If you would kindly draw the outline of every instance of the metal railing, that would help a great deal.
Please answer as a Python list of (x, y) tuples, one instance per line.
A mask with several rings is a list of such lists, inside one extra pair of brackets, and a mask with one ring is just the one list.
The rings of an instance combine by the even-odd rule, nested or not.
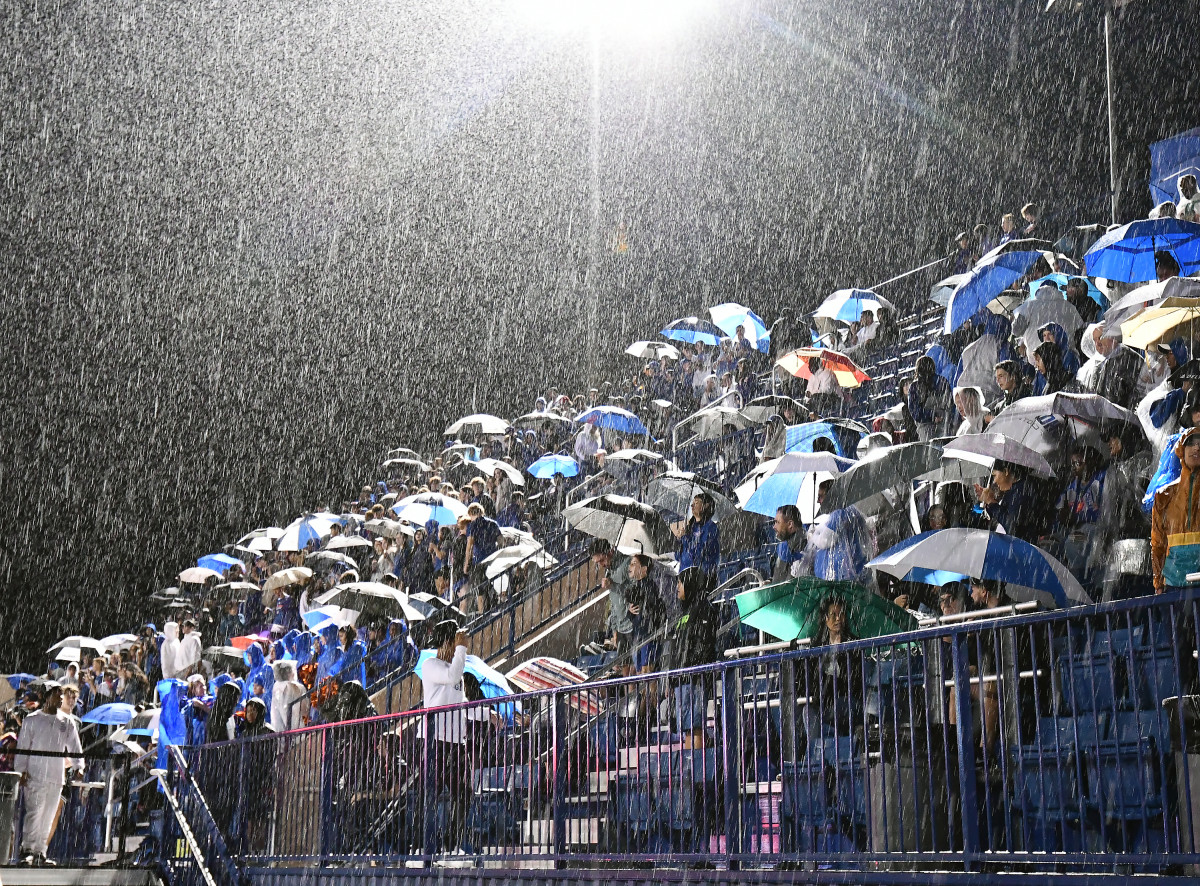
[(900, 635), (785, 651), (687, 669), (318, 727), (271, 737), (189, 749), (189, 761), (207, 800), (241, 864), (336, 862), (434, 863), (442, 852), (457, 851), (476, 861), (552, 862), (558, 866), (636, 863), (711, 863), (747, 867), (800, 863), (861, 870), (893, 866), (977, 870), (983, 863), (1102, 871), (1120, 863), (1142, 872), (1198, 862), (1200, 756), (1174, 752), (1197, 744), (1197, 731), (1162, 704), (1193, 683), (1200, 605), (1178, 594), (1067, 610), (940, 625)]

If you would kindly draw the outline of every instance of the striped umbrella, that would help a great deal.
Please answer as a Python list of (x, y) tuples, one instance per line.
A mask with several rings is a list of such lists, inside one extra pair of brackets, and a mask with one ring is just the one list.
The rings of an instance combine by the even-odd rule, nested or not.
[[(529, 692), (580, 685), (587, 680), (586, 674), (576, 667), (559, 659), (546, 656), (540, 656), (530, 660), (509, 671), (506, 675), (509, 682), (522, 691)], [(602, 701), (598, 693), (592, 691), (573, 693), (567, 696), (567, 702), (586, 716), (598, 716), (602, 710)]]
[(869, 376), (846, 355), (824, 348), (799, 348), (784, 355), (776, 364), (793, 376), (809, 380), (812, 376), (808, 364), (810, 359), (817, 358), (821, 360), (823, 367), (831, 371), (842, 388), (857, 388), (861, 383), (871, 380)]

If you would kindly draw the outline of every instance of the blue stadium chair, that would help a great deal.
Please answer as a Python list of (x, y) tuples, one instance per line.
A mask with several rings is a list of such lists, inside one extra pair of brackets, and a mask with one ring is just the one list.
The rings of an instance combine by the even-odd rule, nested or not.
[(467, 815), (466, 827), (469, 844), (477, 848), (486, 845), (506, 845), (516, 842), (518, 836), (519, 818), (513, 803), (513, 793), (510, 789), (512, 770), (501, 767), (478, 769), (473, 776), (473, 793)]

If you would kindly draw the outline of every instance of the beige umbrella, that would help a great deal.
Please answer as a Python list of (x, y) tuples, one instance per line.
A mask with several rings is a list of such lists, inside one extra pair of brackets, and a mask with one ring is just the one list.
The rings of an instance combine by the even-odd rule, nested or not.
[(265, 582), (263, 586), (263, 591), (270, 591), (304, 583), (311, 579), (314, 571), (306, 567), (292, 567), (272, 574)]
[(1180, 325), (1188, 324), (1188, 338), (1194, 338), (1195, 321), (1200, 318), (1200, 298), (1171, 297), (1164, 300), (1158, 305), (1148, 308), (1121, 324), (1123, 343), (1135, 348), (1145, 349), (1154, 344), (1169, 338)]
[(211, 577), (222, 578), (221, 574), (211, 569), (196, 566), (183, 570), (178, 576), (179, 583), (188, 583), (203, 584)]

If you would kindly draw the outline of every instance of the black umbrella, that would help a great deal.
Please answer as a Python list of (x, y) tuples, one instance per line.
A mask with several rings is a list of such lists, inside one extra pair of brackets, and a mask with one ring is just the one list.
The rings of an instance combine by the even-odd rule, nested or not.
[(708, 493), (714, 501), (713, 521), (720, 522), (737, 511), (736, 506), (723, 495), (718, 485), (691, 472), (681, 471), (666, 471), (649, 483), (646, 489), (646, 501), (656, 509), (674, 517), (689, 518), (692, 499), (703, 493)]
[(624, 496), (606, 494), (586, 499), (565, 509), (563, 515), (568, 524), (586, 534), (605, 539), (615, 546), (654, 555), (674, 551), (677, 541), (663, 519), (653, 507)]
[(753, 399), (743, 406), (741, 414), (753, 422), (760, 423), (764, 422), (773, 415), (782, 415), (783, 410), (788, 407), (792, 408), (796, 415), (795, 422), (800, 423), (813, 419), (811, 411), (791, 398), (783, 395), (765, 395)]
[(887, 490), (936, 474), (942, 469), (942, 451), (940, 447), (925, 443), (909, 443), (876, 450), (849, 470), (835, 477), (825, 496), (822, 506), (823, 511), (828, 512), (852, 505), (868, 510), (881, 502), (875, 499)]

